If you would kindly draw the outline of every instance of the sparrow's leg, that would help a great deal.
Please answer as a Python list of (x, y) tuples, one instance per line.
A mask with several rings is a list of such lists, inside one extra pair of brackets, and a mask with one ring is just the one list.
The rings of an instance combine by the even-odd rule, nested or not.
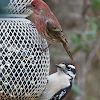
[(43, 52), (47, 52), (46, 51), (50, 46), (51, 45), (50, 43), (47, 47), (43, 48), (42, 44), (41, 46), (42, 48), (39, 47), (40, 51), (41, 49), (41, 55)]

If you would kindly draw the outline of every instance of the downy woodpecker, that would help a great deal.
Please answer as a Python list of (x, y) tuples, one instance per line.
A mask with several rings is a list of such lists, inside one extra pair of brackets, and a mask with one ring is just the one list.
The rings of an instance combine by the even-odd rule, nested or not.
[(48, 78), (48, 84), (47, 84), (45, 89), (38, 99), (35, 100), (62, 100), (68, 93), (71, 89), (73, 80), (74, 80), (76, 72), (75, 68), (72, 64), (68, 63), (61, 63), (59, 64), (60, 65), (56, 64), (57, 68), (57, 72), (53, 74), (51, 74)]

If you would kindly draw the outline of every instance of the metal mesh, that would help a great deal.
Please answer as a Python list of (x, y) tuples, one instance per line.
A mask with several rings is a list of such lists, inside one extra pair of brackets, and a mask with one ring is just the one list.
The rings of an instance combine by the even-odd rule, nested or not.
[[(32, 2), (32, 0), (8, 0), (10, 1), (8, 5), (5, 7), (4, 8), (6, 11), (6, 13), (13, 14), (27, 14), (32, 13), (32, 11), (28, 9), (26, 9), (26, 5)], [(3, 2), (4, 0), (1, 1)]]
[[(16, 98), (15, 100), (17, 100), (17, 98), (34, 98), (38, 97), (44, 89), (46, 84), (47, 84), (47, 77), (49, 74), (49, 67), (50, 63), (49, 58), (49, 51), (45, 52), (42, 55), (39, 47), (42, 48), (41, 45), (41, 43), (43, 47), (47, 46), (47, 42), (39, 35), (36, 29), (34, 24), (30, 23), (31, 22), (25, 19), (0, 19), (0, 97), (3, 98), (9, 98), (6, 100), (10, 100), (10, 98)], [(0, 100), (2, 100), (1, 98)]]

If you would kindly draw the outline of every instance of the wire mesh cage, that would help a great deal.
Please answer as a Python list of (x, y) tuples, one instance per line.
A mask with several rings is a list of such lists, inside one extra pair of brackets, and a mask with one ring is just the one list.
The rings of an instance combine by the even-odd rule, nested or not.
[[(13, 99), (17, 100), (22, 99), (20, 100), (26, 99), (24, 100), (31, 98), (36, 98), (41, 94), (44, 89), (46, 84), (47, 84), (47, 78), (49, 74), (50, 59), (49, 58), (49, 52), (48, 48), (47, 51), (41, 54), (41, 50), (38, 48), (47, 47), (47, 43), (38, 33), (35, 27), (35, 25), (28, 20), (27, 19), (23, 19), (13, 18), (15, 19), (10, 18), (6, 18), (4, 19), (0, 18), (0, 100), (4, 100), (4, 98), (8, 98), (7, 100)], [(42, 43), (42, 47), (41, 45)]]

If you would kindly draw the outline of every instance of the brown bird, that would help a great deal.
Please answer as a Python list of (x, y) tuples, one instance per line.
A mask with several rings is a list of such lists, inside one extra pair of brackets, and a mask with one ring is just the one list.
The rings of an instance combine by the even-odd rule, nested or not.
[[(41, 0), (34, 0), (30, 3), (32, 4), (27, 5), (26, 8), (27, 8), (34, 11), (35, 15), (35, 23), (37, 30), (41, 36), (47, 40), (51, 43), (54, 42), (56, 42), (62, 44), (64, 48), (72, 60), (73, 60), (73, 58), (67, 46), (67, 41), (60, 25), (58, 21), (54, 15), (51, 11), (47, 4), (43, 1)], [(50, 46), (52, 44), (48, 45)]]

